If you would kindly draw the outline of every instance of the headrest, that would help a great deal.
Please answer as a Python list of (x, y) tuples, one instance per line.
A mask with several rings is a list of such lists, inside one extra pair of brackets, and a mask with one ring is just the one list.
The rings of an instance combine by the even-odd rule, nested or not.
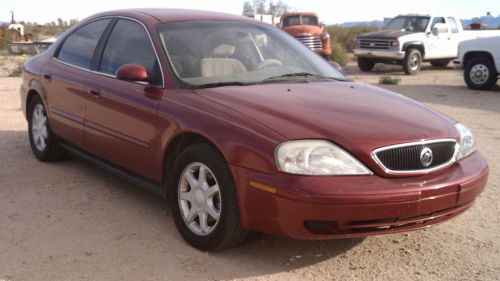
[(213, 55), (216, 57), (227, 57), (232, 56), (235, 52), (235, 46), (230, 45), (226, 44), (221, 44), (213, 50)]

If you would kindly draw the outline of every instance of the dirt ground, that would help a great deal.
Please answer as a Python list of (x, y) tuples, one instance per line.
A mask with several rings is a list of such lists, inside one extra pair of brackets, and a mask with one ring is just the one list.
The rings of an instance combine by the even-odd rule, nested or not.
[(360, 74), (351, 66), (345, 70), (353, 79), (376, 84), (379, 77), (387, 72), (402, 79), (401, 85), (384, 87), (422, 102), (464, 123), (472, 129), (477, 139), (479, 149), (489, 162), (491, 169), (489, 184), (472, 209), (450, 222), (422, 231), (357, 239), (349, 239), (322, 241), (302, 241), (259, 234), (252, 235), (248, 241), (238, 248), (218, 253), (206, 253), (195, 250), (185, 243), (177, 232), (166, 203), (161, 199), (84, 161), (71, 157), (59, 163), (46, 164), (36, 161), (30, 150), (27, 137), (27, 125), (20, 110), (18, 91), (20, 78), (0, 78), (0, 280), (252, 280), (500, 280), (500, 196), (499, 192), (500, 160), (500, 91), (482, 92), (468, 90), (464, 85), (460, 72), (451, 68), (440, 70), (426, 69), (416, 77), (403, 76), (399, 67), (378, 69), (373, 74)]

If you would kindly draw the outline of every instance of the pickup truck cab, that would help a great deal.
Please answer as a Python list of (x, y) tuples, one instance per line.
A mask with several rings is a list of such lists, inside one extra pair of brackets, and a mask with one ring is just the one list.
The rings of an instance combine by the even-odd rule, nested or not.
[(491, 90), (496, 84), (500, 75), (500, 36), (495, 37), (475, 39), (462, 42), (459, 46), (459, 57), (453, 62), (460, 66), (464, 71), (464, 79), (469, 88), (477, 90)]
[(460, 42), (478, 37), (486, 37), (500, 35), (500, 31), (464, 31), (460, 19), (453, 16), (446, 16), (440, 15), (436, 16), (424, 15), (400, 15), (391, 20), (381, 31), (374, 32), (360, 35), (357, 39), (357, 46), (354, 53), (358, 59), (358, 66), (363, 71), (371, 71), (374, 67), (376, 63), (385, 63), (402, 65), (405, 73), (409, 75), (414, 75), (418, 73), (423, 62), (429, 62), (435, 67), (444, 67), (448, 65), (450, 61), (457, 58), (458, 54), (458, 46)]
[(323, 24), (319, 20), (318, 16), (314, 13), (287, 13), (281, 17), (281, 28), (286, 32), (323, 57), (328, 58), (332, 53), (330, 45), (330, 35), (325, 29)]

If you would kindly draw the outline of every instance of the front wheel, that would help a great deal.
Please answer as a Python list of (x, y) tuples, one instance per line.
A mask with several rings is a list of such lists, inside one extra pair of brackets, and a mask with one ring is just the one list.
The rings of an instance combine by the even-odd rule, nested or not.
[(369, 72), (372, 71), (375, 66), (375, 62), (373, 60), (365, 58), (360, 58), (362, 57), (358, 58), (358, 65), (359, 69), (365, 72)]
[(464, 70), (464, 79), (466, 83), (470, 89), (479, 90), (491, 90), (496, 84), (498, 79), (497, 74), (495, 67), (493, 63), (490, 59), (486, 58), (478, 57), (480, 58), (475, 58), (468, 62)]
[(40, 97), (38, 96), (34, 96), (31, 101), (28, 108), (28, 131), (31, 148), (33, 153), (38, 160), (45, 162), (56, 161), (62, 159), (66, 152), (60, 147), (57, 140), (50, 127), (49, 121), (45, 107)]
[(406, 52), (406, 53), (405, 57), (403, 61), (403, 69), (406, 75), (416, 75), (420, 70), (422, 63), (422, 56), (421, 52), (417, 49), (411, 49)]
[(194, 247), (204, 251), (216, 251), (233, 247), (244, 241), (248, 233), (240, 224), (240, 219), (235, 187), (230, 170), (222, 156), (213, 146), (206, 144), (196, 144), (182, 152), (174, 163), (173, 174), (169, 187), (169, 200), (177, 228), (184, 240)]

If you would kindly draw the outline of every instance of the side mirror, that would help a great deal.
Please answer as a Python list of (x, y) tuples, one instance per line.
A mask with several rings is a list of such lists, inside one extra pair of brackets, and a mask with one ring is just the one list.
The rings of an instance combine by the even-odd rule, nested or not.
[(324, 30), (326, 26), (327, 25), (323, 22), (322, 21), (319, 25), (322, 30)]
[(448, 28), (447, 24), (443, 23), (437, 23), (432, 27), (432, 31), (431, 29), (433, 35), (438, 36), (439, 34), (448, 33)]
[(117, 79), (126, 81), (141, 82), (148, 82), (149, 80), (147, 70), (144, 66), (135, 64), (127, 64), (120, 66), (117, 71), (116, 74)]

